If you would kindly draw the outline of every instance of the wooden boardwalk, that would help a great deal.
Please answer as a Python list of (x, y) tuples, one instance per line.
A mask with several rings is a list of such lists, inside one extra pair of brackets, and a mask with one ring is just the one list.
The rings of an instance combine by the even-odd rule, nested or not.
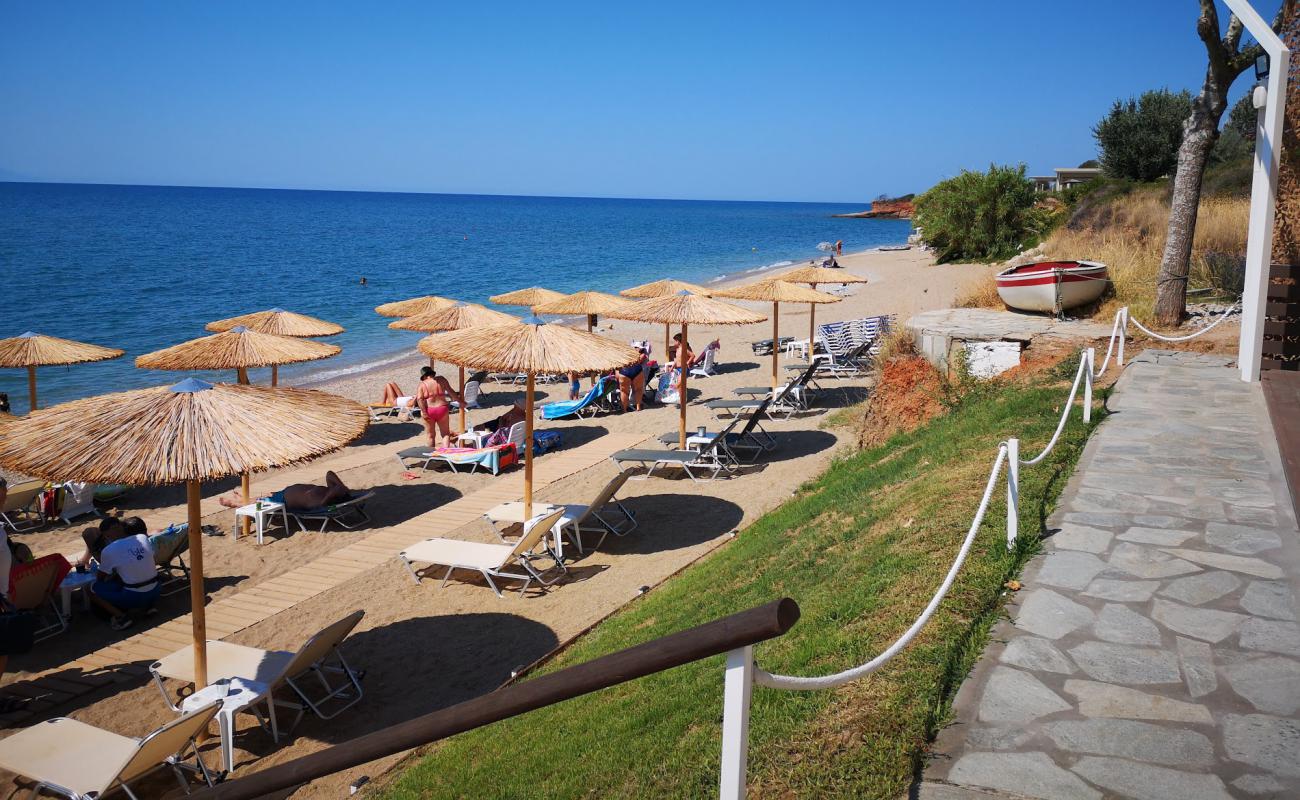
[[(498, 504), (522, 498), (524, 477), (521, 469), (500, 476), (487, 488), (447, 503), (398, 525), (364, 536), (354, 543), (206, 606), (206, 623), (209, 639), (224, 639), (326, 591), (392, 558), (405, 547), (427, 538), (450, 535)], [(28, 679), (4, 686), (0, 692), (31, 699), (24, 710), (0, 717), (0, 723), (7, 728), (110, 683), (137, 679), (147, 674), (147, 665), (191, 643), (191, 616), (186, 614)], [(586, 445), (549, 455), (534, 466), (534, 491), (602, 462), (618, 450), (632, 447), (645, 439), (644, 434), (607, 434)], [(333, 469), (347, 469), (337, 461), (329, 465)], [(281, 474), (275, 483), (291, 479)], [(391, 458), (392, 444), (384, 448)]]

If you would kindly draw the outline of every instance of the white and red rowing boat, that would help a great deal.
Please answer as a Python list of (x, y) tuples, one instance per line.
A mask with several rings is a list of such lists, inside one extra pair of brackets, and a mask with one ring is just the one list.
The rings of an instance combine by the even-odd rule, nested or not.
[(1010, 308), (1027, 311), (1059, 313), (1064, 310), (1093, 302), (1101, 296), (1107, 285), (1107, 268), (1105, 264), (1088, 261), (1046, 261), (1027, 264), (1005, 270), (996, 275), (997, 290), (1004, 303)]

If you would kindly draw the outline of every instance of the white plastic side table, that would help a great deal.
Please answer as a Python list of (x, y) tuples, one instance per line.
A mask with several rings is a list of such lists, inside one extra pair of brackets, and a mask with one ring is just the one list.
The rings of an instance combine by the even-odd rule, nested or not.
[(272, 517), (277, 512), (281, 514), (285, 530), (289, 531), (289, 520), (286, 508), (283, 503), (265, 500), (236, 508), (236, 522), (241, 517), (248, 517), (253, 519), (258, 545), (263, 544), (263, 535), (266, 521)]
[(72, 614), (72, 598), (74, 593), (79, 590), (83, 592), (83, 602), (86, 609), (90, 608), (89, 588), (95, 580), (96, 576), (94, 571), (80, 572), (72, 571), (67, 574), (59, 586), (61, 597), (61, 610), (65, 619), (70, 619)]
[(217, 714), (222, 752), (222, 766), (228, 775), (234, 772), (234, 751), (235, 716), (260, 699), (267, 691), (267, 685), (255, 681), (238, 678), (223, 679), (192, 694), (181, 703), (180, 712), (185, 713), (207, 705), (219, 699), (223, 702)]

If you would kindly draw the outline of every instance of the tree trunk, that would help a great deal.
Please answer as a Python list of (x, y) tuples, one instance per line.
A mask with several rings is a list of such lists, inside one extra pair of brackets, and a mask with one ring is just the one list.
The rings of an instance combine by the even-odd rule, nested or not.
[[(1201, 13), (1197, 23), (1197, 34), (1207, 49), (1208, 65), (1202, 91), (1193, 101), (1191, 114), (1184, 124), (1173, 189), (1166, 241), (1157, 281), (1156, 315), (1158, 324), (1177, 325), (1185, 313), (1187, 285), (1202, 181), (1209, 154), (1219, 137), (1219, 122), (1227, 107), (1226, 95), (1234, 80), (1250, 66), (1262, 49), (1256, 44), (1241, 50), (1243, 24), (1234, 16), (1230, 17), (1226, 30), (1221, 34), (1215, 0), (1200, 0)], [(1282, 16), (1280, 11), (1273, 25), (1274, 31), (1280, 27)], [(1297, 0), (1284, 0), (1284, 4), (1294, 4)]]
[(1202, 181), (1209, 154), (1219, 137), (1218, 123), (1226, 104), (1223, 94), (1211, 85), (1213, 78), (1208, 75), (1206, 85), (1193, 103), (1192, 113), (1184, 124), (1183, 139), (1179, 149), (1166, 240), (1157, 281), (1156, 316), (1158, 324), (1170, 326), (1180, 323), (1185, 313), (1187, 284)]

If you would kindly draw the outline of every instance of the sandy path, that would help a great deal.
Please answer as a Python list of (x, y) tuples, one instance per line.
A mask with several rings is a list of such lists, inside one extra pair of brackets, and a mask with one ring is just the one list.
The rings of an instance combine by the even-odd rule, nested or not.
[[(632, 481), (624, 493), (641, 524), (629, 537), (608, 540), (601, 550), (573, 563), (571, 580), (538, 597), (498, 599), (480, 583), (415, 584), (395, 559), (235, 635), (233, 641), (271, 648), (290, 648), (323, 625), (359, 607), (367, 613), (347, 649), (350, 660), (368, 671), (364, 705), (328, 723), (306, 718), (287, 744), (276, 747), (258, 730), (238, 740), (240, 763), (259, 769), (491, 690), (509, 677), (511, 670), (538, 658), (714, 548), (787, 497), (803, 482), (821, 472), (845, 442), (846, 430), (819, 430), (826, 410), (862, 399), (866, 381), (826, 381), (828, 391), (816, 413), (768, 425), (782, 445), (765, 463), (734, 479), (698, 484), (680, 478)], [(925, 253), (903, 252), (857, 254), (841, 259), (848, 271), (870, 278), (869, 284), (848, 287), (845, 301), (818, 309), (821, 322), (891, 312), (903, 320), (916, 311), (949, 306), (956, 295), (991, 270), (982, 266), (932, 266)], [(492, 476), (433, 472), (414, 480), (404, 479), (395, 459), (382, 456), (419, 431), (416, 425), (385, 423), (371, 427), (364, 446), (377, 446), (378, 461), (344, 470), (343, 479), (355, 488), (374, 488), (379, 495), (371, 531), (382, 531), (466, 493), (492, 485)], [(274, 538), (262, 547), (225, 536), (205, 541), (213, 598), (253, 585), (354, 541), (353, 535), (332, 533)], [(692, 329), (690, 339), (697, 348), (719, 337), (723, 368), (712, 378), (691, 382), (690, 426), (714, 422), (700, 401), (731, 396), (732, 387), (767, 383), (770, 362), (752, 355), (748, 342), (770, 334), (770, 322), (740, 328)], [(57, 712), (135, 736), (166, 721), (171, 716), (151, 685), (123, 684)], [(41, 644), (35, 653), (14, 659), (5, 681), (67, 661), (112, 642), (116, 635), (88, 614), (80, 614), (68, 633)], [(654, 407), (635, 413), (539, 424), (541, 428), (562, 430), (570, 447), (611, 431), (655, 435), (676, 429), (676, 408)], [(396, 379), (406, 387), (423, 359), (412, 360), (321, 386), (362, 401), (373, 399), (384, 382)], [(613, 475), (613, 465), (599, 465), (555, 483), (542, 494), (541, 500), (585, 502)], [(649, 339), (661, 357), (663, 327), (601, 321), (602, 332), (619, 339)], [(338, 796), (358, 774), (377, 775), (382, 763), (328, 778), (298, 792), (300, 796)], [(471, 423), (493, 416), (521, 392), (518, 387), (490, 384), (487, 410), (471, 413)], [(72, 549), (74, 529), (55, 530), (26, 535), (44, 549)], [(807, 336), (807, 308), (782, 308), (782, 335)], [(165, 490), (136, 497), (126, 511), (165, 508), (173, 503)], [(458, 537), (488, 541), (490, 533), (480, 521), (460, 529)], [(182, 595), (167, 600), (162, 619), (185, 611)], [(230, 531), (234, 514), (225, 510), (207, 519)], [(563, 397), (564, 387), (541, 387), (553, 400)], [(323, 473), (338, 457), (321, 459), (312, 466)]]

